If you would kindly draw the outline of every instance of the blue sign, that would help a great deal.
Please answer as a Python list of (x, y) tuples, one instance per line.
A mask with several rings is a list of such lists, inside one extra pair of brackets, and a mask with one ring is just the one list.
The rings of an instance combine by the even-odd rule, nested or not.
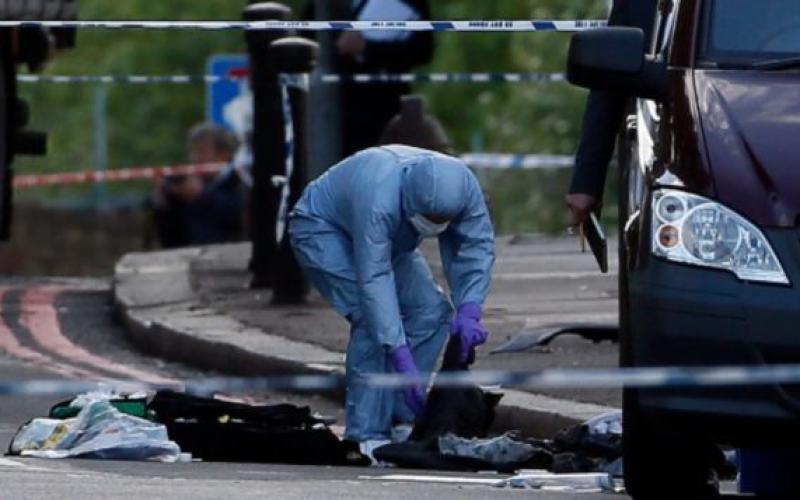
[[(210, 58), (207, 65), (207, 74), (222, 78), (215, 82), (207, 84), (207, 93), (206, 116), (208, 121), (221, 125), (235, 133), (240, 133), (243, 120), (251, 119), (252, 111), (252, 97), (247, 79), (230, 80), (230, 76), (241, 76), (247, 74), (249, 70), (249, 60), (246, 54), (226, 54), (222, 55), (215, 55)], [(249, 113), (250, 117), (242, 116), (242, 113)]]

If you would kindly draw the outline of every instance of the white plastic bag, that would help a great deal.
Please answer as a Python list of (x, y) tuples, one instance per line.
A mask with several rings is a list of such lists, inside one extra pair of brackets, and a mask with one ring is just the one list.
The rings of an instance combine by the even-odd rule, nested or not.
[(165, 426), (120, 412), (107, 401), (101, 400), (88, 400), (76, 418), (60, 421), (54, 421), (50, 419), (36, 419), (21, 430), (12, 442), (11, 451), (26, 456), (44, 458), (66, 458), (70, 457), (112, 459), (119, 460), (150, 460), (166, 462), (175, 462), (180, 455), (180, 449), (177, 444), (169, 440)]

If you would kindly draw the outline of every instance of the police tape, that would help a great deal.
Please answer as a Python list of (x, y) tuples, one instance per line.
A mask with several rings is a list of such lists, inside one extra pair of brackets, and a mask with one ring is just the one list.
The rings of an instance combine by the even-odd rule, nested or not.
[(195, 21), (165, 20), (158, 21), (134, 20), (81, 20), (59, 21), (27, 20), (0, 20), (0, 27), (11, 28), (64, 28), (120, 30), (124, 29), (145, 30), (206, 30), (217, 31), (240, 30), (326, 32), (351, 31), (410, 31), (433, 32), (575, 32), (607, 26), (606, 20), (477, 20), (455, 21), (306, 21)]
[(342, 83), (357, 83), (361, 84), (380, 83), (537, 83), (560, 82), (566, 81), (566, 75), (562, 73), (533, 72), (502, 73), (498, 72), (468, 73), (463, 72), (459, 73), (440, 73), (418, 74), (413, 73), (395, 74), (322, 74), (313, 76), (314, 80), (329, 84)]
[(500, 169), (523, 170), (551, 170), (571, 168), (574, 163), (574, 157), (570, 155), (557, 155), (537, 154), (533, 155), (517, 154), (469, 153), (461, 156), (461, 159), (469, 166), (476, 169)]
[(194, 84), (199, 83), (212, 84), (227, 81), (239, 81), (247, 77), (243, 76), (207, 75), (41, 75), (23, 74), (17, 76), (17, 82), (27, 84), (130, 84), (134, 85), (151, 84)]
[(275, 228), (276, 243), (280, 245), (283, 241), (288, 224), (291, 193), (291, 180), (294, 173), (296, 149), (293, 112), (289, 89), (295, 88), (307, 92), (309, 88), (309, 74), (297, 74), (293, 75), (281, 74), (279, 79), (282, 103), (282, 111), (284, 122), (285, 159), (284, 164), (284, 174), (280, 176), (274, 176), (271, 181), (276, 188), (281, 188), (279, 204)]
[[(187, 165), (157, 167), (134, 167), (114, 170), (66, 172), (46, 174), (19, 174), (14, 176), (13, 184), (15, 188), (20, 189), (49, 186), (58, 186), (142, 180), (149, 180), (162, 177), (192, 175), (213, 175), (225, 169), (227, 164), (213, 164)], [(513, 154), (491, 153), (469, 153), (459, 157), (470, 167), (483, 170), (551, 170), (571, 168), (575, 159), (568, 155)], [(286, 174), (272, 177), (274, 187), (284, 187), (287, 178)]]
[(162, 177), (173, 176), (198, 175), (213, 175), (225, 169), (229, 165), (224, 163), (155, 167), (135, 167), (123, 169), (99, 171), (66, 172), (62, 173), (15, 175), (13, 179), (13, 186), (18, 189), (35, 187), (48, 186), (78, 185), (83, 184), (153, 179)]
[(436, 388), (461, 388), (475, 386), (530, 390), (579, 389), (685, 389), (787, 385), (800, 384), (800, 364), (787, 365), (753, 366), (629, 368), (589, 369), (546, 369), (535, 371), (484, 371), (446, 372), (408, 376), (400, 374), (378, 374), (351, 379), (341, 374), (307, 375), (285, 375), (246, 378), (226, 377), (195, 379), (178, 384), (156, 384), (137, 381), (119, 380), (90, 381), (86, 380), (12, 380), (0, 381), (0, 396), (49, 396), (74, 394), (101, 389), (113, 390), (124, 393), (157, 391), (162, 389), (179, 390), (194, 394), (236, 393), (266, 391), (318, 392), (339, 390), (356, 385), (381, 389), (395, 389), (422, 384), (427, 385), (432, 377)]
[[(484, 72), (468, 73), (464, 72), (448, 73), (438, 73), (366, 73), (340, 74), (324, 73), (311, 75), (311, 83), (323, 83), (327, 84), (350, 83), (364, 84), (377, 83), (502, 83), (545, 83), (566, 81), (565, 73), (533, 72)], [(18, 82), (28, 84), (126, 84), (134, 85), (155, 84), (212, 84), (229, 81), (237, 82), (247, 78), (247, 74), (233, 75), (34, 75), (26, 74), (17, 76)]]

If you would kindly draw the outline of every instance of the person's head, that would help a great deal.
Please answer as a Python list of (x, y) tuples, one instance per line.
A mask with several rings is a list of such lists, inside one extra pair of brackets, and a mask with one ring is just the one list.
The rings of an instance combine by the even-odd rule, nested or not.
[(461, 160), (443, 155), (437, 155), (425, 158), (407, 168), (403, 183), (403, 205), (411, 223), (423, 237), (433, 237), (445, 231), (451, 222), (460, 218), (470, 202), (469, 197), (470, 193), (481, 191), (473, 174)]
[(452, 144), (442, 124), (433, 116), (425, 111), (425, 102), (423, 96), (413, 95), (409, 95), (401, 97), (400, 113), (389, 122), (383, 132), (380, 141), (380, 145), (400, 144), (430, 150), (449, 155), (454, 155), (454, 150)]
[(219, 125), (208, 123), (204, 123), (195, 126), (189, 132), (187, 138), (187, 144), (190, 161), (195, 164), (210, 163), (226, 163), (231, 161), (236, 150), (237, 145), (234, 137), (229, 132)]

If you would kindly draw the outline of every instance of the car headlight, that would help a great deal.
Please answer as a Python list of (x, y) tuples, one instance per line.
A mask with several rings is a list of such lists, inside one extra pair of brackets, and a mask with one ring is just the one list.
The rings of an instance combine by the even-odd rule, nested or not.
[(680, 191), (664, 189), (653, 192), (652, 227), (652, 254), (672, 261), (730, 271), (739, 278), (746, 281), (786, 284), (790, 283), (776, 255), (764, 234), (754, 225), (733, 211), (710, 199)]

